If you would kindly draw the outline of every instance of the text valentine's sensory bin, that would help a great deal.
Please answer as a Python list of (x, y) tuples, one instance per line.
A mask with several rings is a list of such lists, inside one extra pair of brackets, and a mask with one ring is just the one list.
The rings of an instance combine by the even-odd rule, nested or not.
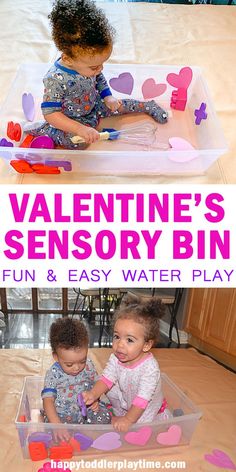
[(58, 174), (62, 172), (110, 175), (125, 174), (201, 174), (227, 149), (226, 143), (213, 106), (206, 83), (198, 67), (121, 64), (105, 66), (104, 73), (114, 96), (118, 98), (132, 98), (142, 100), (154, 100), (169, 113), (169, 121), (165, 124), (158, 124), (149, 116), (143, 113), (118, 116), (101, 120), (98, 131), (109, 128), (117, 130), (109, 140), (96, 142), (83, 150), (74, 150), (54, 149), (50, 139), (43, 137), (34, 140), (21, 131), (26, 124), (42, 120), (41, 105), (43, 94), (43, 85), (42, 78), (50, 66), (49, 64), (26, 64), (21, 66), (0, 113), (0, 156), (6, 160), (13, 171), (24, 173), (49, 173)]
[[(196, 425), (202, 413), (166, 375), (162, 373), (162, 388), (168, 407), (172, 414), (173, 418), (150, 424), (136, 424), (126, 433), (117, 433), (111, 425), (87, 424), (80, 425), (43, 423), (40, 416), (40, 409), (42, 408), (41, 391), (43, 387), (43, 377), (26, 377), (18, 411), (16, 419), (16, 425), (24, 458), (29, 458), (33, 460), (55, 459), (68, 459), (74, 456), (86, 454), (93, 456), (103, 451), (110, 454), (117, 449), (121, 452), (127, 452), (136, 450), (149, 449), (161, 450), (166, 447), (185, 445), (189, 444)], [(53, 436), (58, 429), (68, 431), (71, 439), (66, 443), (57, 444)]]

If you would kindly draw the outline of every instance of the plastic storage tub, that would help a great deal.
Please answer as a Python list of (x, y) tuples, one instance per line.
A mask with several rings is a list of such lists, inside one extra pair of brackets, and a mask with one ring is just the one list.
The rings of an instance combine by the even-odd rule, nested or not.
[[(208, 168), (227, 148), (223, 133), (219, 124), (207, 86), (198, 67), (191, 67), (192, 79), (187, 88), (187, 101), (185, 111), (170, 108), (171, 95), (182, 83), (180, 79), (183, 67), (177, 66), (137, 65), (125, 64), (111, 65), (107, 64), (104, 71), (107, 79), (116, 90), (111, 89), (116, 98), (132, 98), (144, 100), (153, 98), (169, 112), (169, 122), (164, 125), (157, 125), (157, 141), (168, 149), (163, 150), (158, 147), (158, 143), (151, 146), (145, 146), (138, 144), (125, 143), (120, 140), (101, 142), (91, 145), (84, 151), (68, 150), (25, 149), (16, 147), (20, 145), (15, 142), (13, 148), (0, 146), (0, 156), (10, 164), (12, 160), (24, 160), (30, 164), (44, 163), (57, 166), (61, 172), (69, 172), (101, 175), (152, 174), (200, 174), (205, 172)], [(42, 79), (50, 64), (24, 64), (20, 68), (7, 98), (0, 111), (0, 138), (6, 138), (7, 123), (11, 121), (21, 123), (25, 121), (22, 105), (22, 93), (31, 93), (34, 98), (36, 112), (34, 121), (43, 120), (40, 106), (43, 95), (43, 86)], [(152, 119), (144, 114), (136, 114), (106, 119), (104, 123), (107, 128), (123, 129), (130, 125)], [(197, 126), (195, 123), (196, 117), (194, 112), (199, 109), (202, 103), (206, 105), (207, 118), (202, 120)], [(168, 139), (177, 137), (185, 140), (184, 146), (178, 144), (171, 147)], [(169, 74), (178, 78), (171, 85), (168, 81)]]
[[(77, 439), (80, 443), (81, 451), (79, 452), (73, 448), (72, 455), (93, 455), (98, 454), (104, 451), (111, 454), (116, 449), (120, 452), (126, 452), (145, 449), (153, 449), (161, 451), (162, 448), (189, 444), (196, 425), (201, 416), (201, 412), (171, 380), (164, 374), (162, 374), (162, 385), (164, 394), (171, 412), (178, 415), (170, 419), (158, 423), (134, 425), (128, 433), (119, 433), (115, 432), (111, 425), (66, 425), (50, 424), (39, 422), (32, 422), (31, 417), (35, 416), (35, 411), (39, 411), (42, 406), (41, 395), (41, 391), (43, 387), (43, 377), (26, 377), (16, 419), (16, 425), (24, 458), (32, 458), (29, 452), (29, 444), (35, 441), (43, 442), (46, 450), (46, 455), (40, 459), (44, 459), (47, 457), (54, 458), (56, 442), (54, 442), (53, 434), (59, 427), (65, 429), (70, 432), (72, 438)], [(64, 457), (56, 457), (61, 460)]]

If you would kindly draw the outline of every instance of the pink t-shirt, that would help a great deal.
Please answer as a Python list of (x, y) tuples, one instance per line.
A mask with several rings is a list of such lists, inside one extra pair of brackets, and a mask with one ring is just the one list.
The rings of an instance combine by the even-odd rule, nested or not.
[(152, 354), (148, 353), (149, 354), (133, 365), (127, 365), (119, 361), (114, 354), (112, 354), (103, 372), (101, 379), (109, 388), (107, 396), (112, 405), (115, 415), (120, 416), (124, 416), (133, 404), (145, 410), (137, 422), (143, 422), (154, 421), (162, 405), (163, 399), (161, 388), (161, 382), (159, 365)]

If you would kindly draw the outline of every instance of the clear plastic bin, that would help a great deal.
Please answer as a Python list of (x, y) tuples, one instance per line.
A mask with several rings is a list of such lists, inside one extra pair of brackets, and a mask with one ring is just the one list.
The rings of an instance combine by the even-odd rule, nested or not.
[[(15, 421), (24, 458), (30, 458), (29, 453), (29, 443), (34, 439), (36, 433), (48, 433), (52, 439), (48, 445), (48, 439), (46, 442), (48, 457), (50, 457), (50, 448), (56, 445), (52, 434), (60, 427), (70, 432), (72, 438), (78, 438), (78, 433), (85, 436), (84, 442), (82, 438), (80, 453), (74, 449), (73, 455), (95, 455), (105, 451), (110, 454), (116, 450), (120, 452), (126, 452), (145, 449), (153, 449), (161, 451), (162, 448), (189, 444), (197, 423), (199, 419), (202, 415), (200, 410), (187, 397), (165, 374), (162, 374), (162, 385), (164, 396), (167, 401), (169, 410), (177, 415), (170, 419), (157, 423), (147, 424), (137, 424), (133, 426), (129, 433), (119, 433), (115, 432), (111, 425), (59, 425), (50, 423), (34, 422), (35, 411), (39, 412), (42, 407), (41, 392), (43, 385), (44, 377), (26, 377), (18, 411)], [(26, 422), (19, 421), (24, 417)]]
[[(131, 94), (112, 91), (117, 98), (132, 98), (144, 100), (142, 89), (143, 84), (150, 78), (158, 84), (166, 85), (166, 91), (154, 99), (169, 112), (169, 122), (164, 125), (157, 124), (157, 141), (168, 148), (165, 150), (158, 148), (158, 144), (147, 146), (125, 143), (120, 140), (100, 142), (89, 146), (85, 151), (71, 150), (24, 149), (17, 147), (0, 147), (0, 156), (9, 163), (13, 160), (25, 160), (30, 164), (45, 163), (51, 165), (57, 165), (61, 172), (72, 172), (80, 174), (111, 175), (142, 174), (200, 174), (205, 172), (209, 167), (227, 148), (223, 133), (218, 121), (206, 83), (202, 76), (200, 68), (191, 66), (193, 77), (187, 92), (187, 103), (185, 111), (181, 111), (170, 108), (171, 93), (176, 89), (167, 82), (167, 74), (172, 73), (178, 74), (183, 66), (169, 66), (122, 64), (106, 64), (104, 72), (108, 81), (112, 78), (116, 78), (125, 73), (131, 74), (133, 78), (133, 89)], [(31, 93), (34, 98), (36, 110), (35, 122), (43, 119), (40, 106), (43, 95), (43, 87), (42, 78), (50, 66), (49, 64), (23, 64), (19, 70), (7, 98), (0, 111), (0, 138), (6, 138), (7, 123), (11, 121), (21, 123), (25, 121), (22, 105), (22, 93)], [(123, 129), (144, 120), (153, 120), (145, 114), (137, 114), (118, 117), (107, 118), (100, 127)], [(174, 149), (169, 146), (169, 138), (177, 136), (184, 139), (193, 146), (192, 150), (187, 149), (183, 150)], [(206, 104), (207, 119), (202, 120), (199, 126), (195, 124), (194, 110), (199, 108), (202, 102)]]

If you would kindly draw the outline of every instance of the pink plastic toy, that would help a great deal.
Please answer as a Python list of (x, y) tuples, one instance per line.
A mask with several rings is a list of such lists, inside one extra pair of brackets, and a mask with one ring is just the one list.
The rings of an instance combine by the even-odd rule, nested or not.
[(35, 137), (30, 144), (29, 148), (38, 148), (53, 149), (55, 146), (53, 140), (48, 136), (37, 136), (39, 137)]
[(187, 90), (183, 88), (179, 88), (178, 90), (175, 90), (172, 92), (170, 104), (171, 108), (178, 109), (176, 110), (184, 111), (186, 106), (187, 100)]
[[(38, 472), (71, 472), (71, 469), (67, 468), (61, 467), (62, 463), (60, 461), (60, 468), (59, 466), (57, 467), (52, 466), (50, 462), (47, 462), (43, 464), (42, 468), (38, 469)], [(56, 466), (57, 466), (57, 461), (53, 461)]]

